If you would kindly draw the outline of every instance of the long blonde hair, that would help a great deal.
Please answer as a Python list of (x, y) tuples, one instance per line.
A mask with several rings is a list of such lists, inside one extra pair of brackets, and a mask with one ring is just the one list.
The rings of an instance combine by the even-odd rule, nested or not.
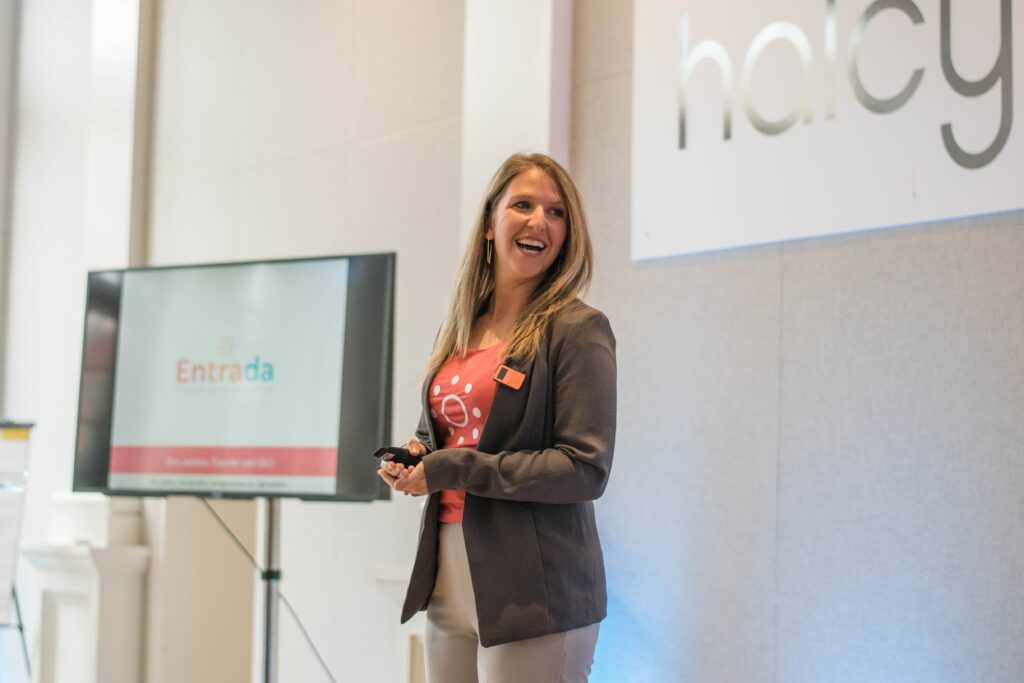
[(552, 316), (563, 307), (586, 292), (592, 277), (592, 245), (582, 204), (576, 187), (566, 170), (553, 159), (543, 154), (512, 154), (499, 168), (492, 178), (479, 208), (470, 240), (463, 257), (452, 298), (425, 373), (427, 379), (433, 376), (445, 361), (455, 354), (464, 355), (468, 349), (473, 323), (486, 309), (494, 292), (494, 268), (485, 259), (485, 234), (491, 226), (494, 210), (512, 179), (521, 173), (536, 168), (546, 173), (557, 185), (566, 207), (566, 237), (563, 248), (519, 315), (505, 349), (506, 358), (525, 362), (531, 361), (538, 349), (540, 341)]

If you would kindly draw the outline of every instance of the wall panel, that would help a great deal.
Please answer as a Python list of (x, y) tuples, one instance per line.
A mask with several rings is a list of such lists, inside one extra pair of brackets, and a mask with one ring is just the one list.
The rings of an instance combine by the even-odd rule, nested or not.
[(1018, 645), (1024, 630), (1024, 540), (1017, 531), (1024, 516), (1024, 429), (1019, 418), (1024, 401), (1024, 237), (1018, 213), (864, 236), (796, 243), (785, 247), (779, 517), (779, 680), (788, 682), (897, 680), (902, 682), (1017, 681), (1024, 675), (1024, 659)]

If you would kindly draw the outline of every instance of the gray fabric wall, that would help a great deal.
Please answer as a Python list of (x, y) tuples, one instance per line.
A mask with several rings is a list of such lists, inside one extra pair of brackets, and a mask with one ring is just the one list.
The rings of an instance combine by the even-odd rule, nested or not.
[[(619, 0), (576, 2), (572, 168), (587, 206), (597, 250), (597, 280), (590, 301), (608, 313), (619, 339), (619, 434), (614, 473), (598, 511), (609, 571), (611, 603), (595, 662), (595, 681), (820, 682), (1020, 683), (1024, 674), (1024, 501), (1024, 212), (639, 263), (629, 260), (632, 3)], [(686, 188), (679, 188), (680, 212), (685, 210)]]

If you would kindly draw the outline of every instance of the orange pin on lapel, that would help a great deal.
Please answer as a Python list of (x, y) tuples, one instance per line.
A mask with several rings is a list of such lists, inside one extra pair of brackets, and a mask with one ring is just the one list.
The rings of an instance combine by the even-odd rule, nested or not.
[(514, 390), (518, 390), (522, 385), (525, 379), (525, 374), (503, 364), (498, 366), (493, 376), (494, 380)]

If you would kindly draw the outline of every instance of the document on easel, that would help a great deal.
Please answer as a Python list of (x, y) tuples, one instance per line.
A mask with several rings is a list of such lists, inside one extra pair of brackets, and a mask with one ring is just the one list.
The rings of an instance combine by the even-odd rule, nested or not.
[(29, 440), (31, 425), (0, 422), (0, 623), (10, 623), (14, 620), (11, 612), (12, 592), (16, 576), (22, 513), (28, 474)]

